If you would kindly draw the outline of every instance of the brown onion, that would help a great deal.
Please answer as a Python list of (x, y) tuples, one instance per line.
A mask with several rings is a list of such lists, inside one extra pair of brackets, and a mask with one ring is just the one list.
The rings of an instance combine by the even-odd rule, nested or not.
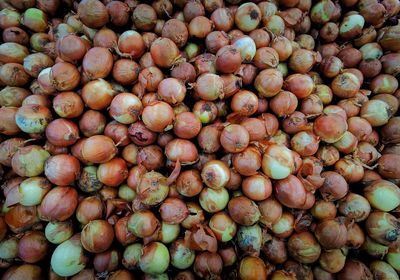
[(40, 219), (46, 221), (64, 221), (73, 215), (77, 206), (78, 202), (78, 196), (77, 192), (74, 188), (70, 187), (63, 187), (59, 186), (61, 187), (56, 187), (49, 191), (43, 199), (38, 209), (38, 214)]
[(321, 248), (314, 236), (310, 232), (295, 233), (291, 236), (288, 241), (288, 251), (291, 256), (296, 260), (302, 263), (312, 263), (316, 261), (320, 256), (321, 252)]
[(321, 245), (326, 249), (339, 249), (345, 245), (347, 241), (347, 229), (344, 223), (344, 219), (340, 217), (336, 219), (332, 220), (324, 220), (317, 224), (315, 231), (315, 235)]

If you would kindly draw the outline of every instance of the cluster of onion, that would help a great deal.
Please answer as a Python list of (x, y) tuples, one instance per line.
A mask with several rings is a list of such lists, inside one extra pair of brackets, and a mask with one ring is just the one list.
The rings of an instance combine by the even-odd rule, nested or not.
[[(243, 279), (372, 279), (397, 279), (400, 271), (400, 147), (400, 117), (396, 116), (399, 107), (400, 93), (396, 76), (400, 74), (400, 0), (344, 0), (339, 3), (328, 0), (279, 0), (242, 3), (236, 0), (157, 0), (147, 4), (132, 0), (7, 0), (0, 3), (0, 24), (3, 42), (0, 46), (0, 172), (3, 196), (0, 215), (0, 267), (7, 270), (1, 279), (94, 279), (98, 277), (128, 280), (139, 274), (145, 279), (219, 279), (229, 277)], [(368, 253), (367, 264), (351, 256), (359, 250)]]

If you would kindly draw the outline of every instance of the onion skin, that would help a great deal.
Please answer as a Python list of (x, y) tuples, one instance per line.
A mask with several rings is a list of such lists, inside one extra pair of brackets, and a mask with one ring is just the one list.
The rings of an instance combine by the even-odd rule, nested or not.
[(387, 212), (391, 211), (400, 205), (400, 191), (398, 187), (394, 184), (389, 181), (383, 180), (379, 180), (372, 182), (369, 186), (364, 189), (364, 195), (368, 200), (372, 204), (370, 205), (378, 210)]

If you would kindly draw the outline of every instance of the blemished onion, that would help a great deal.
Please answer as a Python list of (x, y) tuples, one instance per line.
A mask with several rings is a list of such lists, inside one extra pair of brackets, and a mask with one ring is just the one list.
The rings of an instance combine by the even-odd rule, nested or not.
[(73, 215), (77, 206), (78, 202), (78, 196), (77, 192), (74, 188), (70, 187), (63, 187), (59, 186), (54, 188), (49, 191), (43, 199), (38, 209), (40, 219), (46, 221), (64, 221)]
[(143, 109), (142, 115), (142, 119), (145, 125), (151, 130), (155, 132), (161, 132), (165, 130), (169, 130), (175, 117), (174, 113), (171, 106), (167, 102), (157, 101), (151, 104), (150, 104)]
[(52, 120), (52, 116), (50, 111), (48, 108), (41, 105), (31, 104), (33, 105), (25, 105), (19, 108), (15, 115), (15, 122), (20, 129), (24, 132), (29, 133), (40, 133), (44, 132), (46, 127), (50, 122)]
[(94, 253), (98, 253), (103, 252), (108, 249), (113, 241), (114, 237), (114, 231), (111, 225), (107, 221), (103, 220), (94, 220), (87, 223), (82, 230), (81, 237), (81, 242), (83, 247), (88, 251)]
[(399, 228), (400, 226), (398, 220), (394, 216), (389, 213), (379, 211), (375, 211), (370, 214), (366, 220), (366, 227), (368, 235), (373, 239), (381, 244), (391, 246), (398, 243), (399, 237)]
[(232, 29), (232, 28), (234, 24), (234, 19), (232, 14), (228, 9), (224, 7), (221, 7), (214, 10), (211, 15), (210, 18), (212, 20), (216, 30), (224, 31), (227, 32)]
[(136, 188), (136, 192), (144, 205), (151, 205), (149, 206), (155, 205), (163, 201), (167, 197), (169, 190), (167, 183), (167, 178), (158, 172), (152, 171), (144, 174)]
[(270, 227), (274, 224), (276, 224), (281, 217), (282, 215), (282, 206), (275, 198), (271, 197), (268, 198), (258, 203), (258, 205), (261, 215), (259, 222), (260, 222), (265, 225), (265, 226)]
[(387, 212), (391, 211), (400, 205), (400, 194), (399, 190), (397, 186), (391, 182), (386, 180), (378, 180), (373, 182), (362, 191), (364, 191), (364, 195), (368, 200), (372, 207), (376, 208), (378, 210)]
[(267, 270), (263, 261), (263, 260), (257, 257), (251, 256), (247, 256), (241, 260), (239, 270), (239, 275), (240, 279), (246, 280), (255, 279), (266, 279), (267, 277)]
[(353, 279), (356, 277), (362, 279), (362, 278), (367, 279), (373, 279), (372, 273), (371, 272), (366, 265), (361, 262), (360, 261), (348, 258), (342, 270), (337, 274), (340, 279), (343, 279), (348, 280)]
[(228, 204), (228, 208), (229, 214), (234, 221), (239, 224), (249, 226), (254, 224), (259, 220), (261, 215), (259, 210), (256, 204), (251, 200), (244, 196), (238, 196), (240, 197), (235, 197), (230, 200)]
[(46, 225), (45, 229), (45, 233), (46, 239), (50, 242), (54, 244), (60, 244), (72, 237), (74, 232), (73, 229), (73, 225), (70, 219), (66, 221), (62, 222), (50, 222)]
[(227, 126), (223, 129), (221, 133), (220, 140), (222, 146), (227, 152), (236, 153), (241, 152), (248, 146), (249, 142), (249, 134), (245, 128), (239, 125), (233, 124)]
[(153, 242), (143, 247), (143, 253), (139, 261), (139, 266), (142, 271), (146, 273), (153, 274), (160, 274), (164, 272), (169, 267), (170, 257), (169, 252), (167, 248), (163, 243), (157, 242)]
[[(174, 64), (176, 63), (180, 56), (178, 47), (176, 45), (173, 41), (167, 38), (157, 38), (152, 44), (150, 50), (150, 52), (154, 61), (157, 66), (162, 67), (170, 67)], [(167, 52), (165, 51), (168, 50)]]
[(79, 272), (84, 269), (88, 260), (87, 256), (85, 256), (81, 242), (81, 234), (76, 234), (56, 247), (51, 257), (51, 269), (59, 275), (65, 277), (71, 276)]
[(71, 121), (64, 119), (60, 118), (50, 122), (46, 128), (46, 137), (49, 142), (54, 145), (59, 146), (69, 146), (74, 144), (78, 140), (79, 136), (79, 131), (77, 125)]
[(379, 174), (386, 177), (386, 178), (393, 179), (397, 179), (400, 177), (399, 174), (399, 167), (395, 164), (400, 157), (400, 155), (396, 154), (384, 154), (379, 158), (378, 163), (378, 170)]
[(399, 263), (399, 257), (400, 257), (399, 253), (399, 249), (394, 247), (393, 248), (389, 248), (389, 250), (386, 256), (386, 260), (397, 272), (400, 270)]
[(273, 144), (273, 145), (268, 146), (264, 153), (262, 161), (262, 169), (264, 173), (269, 177), (273, 179), (283, 179), (289, 176), (294, 169), (294, 161), (292, 153), (289, 149), (282, 145)]
[(331, 171), (327, 171), (322, 173), (321, 172), (321, 177), (325, 178), (324, 182), (322, 186), (319, 190), (319, 191), (324, 199), (330, 201), (334, 201), (342, 198), (347, 194), (348, 190), (348, 184), (346, 181), (343, 176), (336, 172)]
[(142, 110), (142, 104), (139, 98), (133, 94), (127, 93), (121, 93), (116, 95), (111, 102), (109, 109), (109, 112), (112, 117), (119, 122), (125, 124), (130, 124), (137, 121), (138, 117)]
[(338, 218), (330, 220), (324, 220), (317, 224), (315, 231), (315, 235), (322, 247), (326, 249), (339, 249), (345, 245), (347, 241), (347, 230), (346, 226), (342, 217), (338, 217)]
[(201, 206), (206, 212), (213, 213), (223, 210), (227, 205), (229, 200), (229, 196), (228, 192), (225, 188), (215, 189), (205, 187), (200, 193), (199, 198), (199, 202)]
[(296, 96), (292, 92), (288, 91), (280, 91), (278, 94), (273, 97), (270, 101), (269, 106), (272, 112), (273, 112), (279, 117), (281, 117), (289, 115), (293, 113), (296, 109), (298, 104), (298, 100)]
[(321, 252), (321, 248), (314, 236), (309, 232), (306, 231), (301, 233), (296, 233), (291, 236), (288, 241), (288, 249), (289, 255), (299, 262), (307, 264), (308, 263), (312, 263), (316, 261), (320, 256)]
[(195, 256), (196, 257), (193, 266), (194, 273), (199, 277), (205, 279), (209, 279), (213, 277), (217, 277), (222, 273), (223, 267), (223, 263), (221, 257), (216, 253), (207, 252), (203, 252)]
[(111, 84), (106, 81), (102, 79), (96, 79), (85, 84), (83, 88), (82, 87), (82, 92), (81, 96), (85, 104), (90, 108), (94, 110), (99, 110), (107, 108), (110, 104), (115, 94)]
[(371, 207), (367, 199), (364, 197), (358, 194), (352, 193), (348, 193), (345, 198), (344, 198), (339, 202), (339, 206), (338, 209), (341, 214), (348, 218), (353, 219), (357, 222), (363, 221), (367, 218), (371, 211)]
[(219, 189), (224, 188), (229, 181), (230, 177), (230, 171), (227, 165), (222, 161), (218, 160), (214, 160), (214, 161), (207, 162), (203, 167), (202, 171), (201, 172), (201, 177), (204, 183), (209, 187), (213, 189)]
[(117, 48), (118, 46), (118, 52), (124, 57), (130, 57), (134, 59), (140, 58), (140, 56), (144, 53), (145, 49), (145, 46), (144, 41), (141, 35), (137, 32), (133, 30), (123, 32), (119, 37), (118, 40)]
[(82, 99), (77, 93), (73, 92), (62, 92), (57, 95), (53, 100), (53, 108), (54, 110), (60, 117), (65, 118), (73, 118), (77, 117), (81, 115), (84, 109), (84, 105)]
[(304, 98), (308, 96), (313, 92), (314, 88), (314, 81), (308, 75), (300, 74), (293, 74), (289, 76), (288, 76), (285, 81), (285, 88), (289, 91), (296, 95), (299, 98)]
[(48, 152), (41, 147), (36, 145), (28, 145), (30, 146), (21, 147), (13, 156), (11, 161), (11, 165), (14, 172), (20, 176), (24, 176), (31, 177), (40, 175), (44, 171), (45, 161), (51, 156)]

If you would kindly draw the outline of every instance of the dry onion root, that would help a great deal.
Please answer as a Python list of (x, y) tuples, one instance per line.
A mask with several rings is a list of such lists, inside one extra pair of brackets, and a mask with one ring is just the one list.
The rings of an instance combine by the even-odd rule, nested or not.
[(147, 3), (131, 0), (8, 0), (0, 2), (0, 27), (3, 34), (0, 49), (0, 268), (4, 270), (3, 279), (57, 279), (64, 276), (73, 279), (243, 279), (399, 279), (400, 267), (400, 167), (400, 92), (398, 78), (400, 74), (400, 0), (353, 0), (333, 1), (287, 0), (246, 2), (233, 0), (157, 0)]

